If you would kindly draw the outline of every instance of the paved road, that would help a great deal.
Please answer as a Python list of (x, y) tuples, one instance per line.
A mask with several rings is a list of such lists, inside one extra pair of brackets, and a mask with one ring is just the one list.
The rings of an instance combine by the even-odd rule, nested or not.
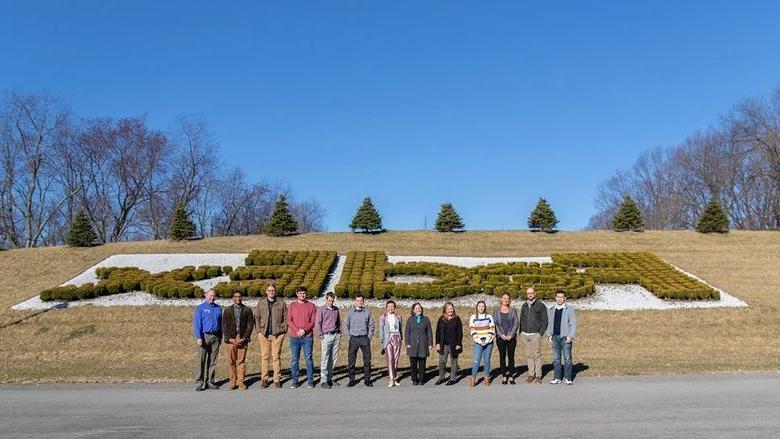
[(579, 378), (574, 386), (522, 384), (511, 386), (496, 385), (471, 389), (464, 382), (454, 387), (413, 387), (406, 385), (392, 389), (378, 385), (371, 390), (361, 386), (351, 389), (259, 389), (258, 385), (245, 392), (218, 390), (195, 393), (190, 385), (80, 385), (0, 386), (0, 437), (6, 439), (20, 437), (224, 437), (366, 438), (441, 437), (491, 438), (495, 437), (664, 438), (682, 437), (695, 438), (780, 437), (780, 375), (716, 375), (710, 376)]

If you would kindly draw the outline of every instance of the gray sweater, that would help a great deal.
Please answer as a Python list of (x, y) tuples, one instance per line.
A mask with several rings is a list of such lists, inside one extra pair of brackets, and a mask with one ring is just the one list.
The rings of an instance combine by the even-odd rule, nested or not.
[(370, 311), (365, 308), (358, 310), (354, 307), (353, 307), (348, 310), (344, 323), (344, 333), (350, 336), (367, 336), (370, 338), (374, 335), (375, 326), (373, 317)]
[(510, 310), (507, 316), (509, 320), (509, 330), (505, 333), (503, 332), (501, 322), (502, 315), (500, 311), (500, 306), (496, 308), (493, 314), (493, 319), (496, 326), (496, 330), (497, 336), (505, 336), (514, 337), (517, 335), (519, 326), (516, 308), (510, 306)]

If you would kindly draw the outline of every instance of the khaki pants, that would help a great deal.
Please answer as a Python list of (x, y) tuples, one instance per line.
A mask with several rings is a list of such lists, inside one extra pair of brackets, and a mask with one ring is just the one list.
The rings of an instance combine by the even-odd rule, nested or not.
[(240, 345), (228, 344), (228, 366), (230, 385), (232, 387), (238, 386), (243, 387), (245, 386), (245, 371), (246, 369), (245, 364), (247, 349), (247, 344)]
[(542, 374), (541, 343), (541, 335), (537, 333), (531, 334), (521, 333), (521, 337), (525, 350), (529, 376), (533, 376), (541, 378)]
[(264, 380), (269, 381), (269, 364), (269, 360), (272, 361), (273, 371), (274, 371), (273, 380), (276, 383), (280, 382), (281, 378), (281, 351), (283, 343), (286, 334), (276, 335), (271, 335), (266, 337), (262, 334), (259, 335), (259, 340), (261, 355), (261, 379)]

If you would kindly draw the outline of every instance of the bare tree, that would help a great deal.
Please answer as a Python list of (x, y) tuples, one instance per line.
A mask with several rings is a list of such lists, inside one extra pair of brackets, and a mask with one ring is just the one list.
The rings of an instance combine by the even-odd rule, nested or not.
[(0, 227), (5, 240), (14, 246), (34, 247), (46, 240), (53, 224), (60, 215), (60, 209), (74, 193), (63, 193), (56, 175), (54, 148), (60, 138), (68, 134), (69, 113), (61, 102), (49, 95), (32, 95), (12, 92), (7, 95), (0, 119), (0, 153), (4, 177), (0, 190), (0, 199), (3, 207), (0, 216)]
[(96, 226), (96, 231), (101, 242), (115, 242), (123, 239), (128, 234), (138, 237), (144, 237), (144, 232), (135, 219), (140, 207), (156, 194), (158, 180), (155, 176), (163, 171), (164, 159), (169, 146), (166, 138), (161, 132), (150, 130), (141, 118), (128, 118), (115, 121), (108, 119), (90, 120), (80, 139), (80, 143), (84, 156), (85, 166), (82, 175), (82, 184), (85, 210)]

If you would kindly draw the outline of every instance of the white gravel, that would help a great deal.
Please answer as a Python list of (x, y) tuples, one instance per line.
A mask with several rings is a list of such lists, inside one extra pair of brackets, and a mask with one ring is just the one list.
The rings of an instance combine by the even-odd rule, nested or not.
[(392, 263), (405, 262), (428, 262), (441, 263), (455, 265), (469, 268), (484, 265), (497, 263), (520, 262), (533, 262), (543, 264), (548, 263), (552, 263), (552, 257), (458, 257), (436, 256), (388, 256), (388, 262)]
[(426, 283), (432, 283), (438, 279), (438, 278), (434, 276), (418, 275), (396, 275), (392, 276), (388, 276), (386, 280), (398, 284)]
[[(655, 310), (730, 307), (747, 307), (745, 302), (718, 288), (721, 298), (717, 300), (703, 300), (677, 301), (660, 299), (639, 285), (609, 285), (596, 285), (596, 292), (588, 298), (570, 301), (571, 305), (578, 309), (609, 310)], [(114, 255), (102, 261), (64, 284), (81, 284), (98, 281), (93, 271), (98, 267), (113, 266), (133, 266), (153, 272), (166, 271), (188, 265), (229, 265), (234, 267), (243, 266), (246, 253), (238, 254), (154, 254)], [(13, 306), (13, 310), (33, 310), (87, 306), (195, 306), (203, 299), (160, 299), (144, 292), (134, 292), (74, 302), (44, 302), (37, 296)], [(502, 257), (489, 258), (479, 257), (405, 256), (388, 256), (389, 262), (437, 262), (467, 267), (471, 267), (493, 263), (524, 262), (551, 263), (551, 257), (520, 258)], [(473, 295), (455, 298), (451, 300), (458, 307), (472, 307), (480, 300), (485, 300), (489, 307), (498, 306), (498, 299), (494, 296)], [(346, 258), (339, 255), (336, 266), (326, 284), (325, 291), (333, 291), (341, 276)], [(193, 283), (206, 289), (220, 282), (229, 280), (229, 276), (223, 276)], [(426, 309), (441, 308), (446, 300), (420, 300)], [(395, 301), (400, 308), (409, 308), (417, 300), (401, 299)], [(370, 299), (365, 302), (370, 307), (384, 308), (384, 300)], [(346, 307), (351, 306), (351, 300), (337, 299), (337, 306)], [(706, 283), (694, 275), (675, 267), (684, 274)], [(232, 302), (228, 299), (218, 299), (219, 304), (228, 305)], [(254, 306), (258, 299), (246, 299), (245, 303)], [(313, 301), (320, 306), (324, 301), (322, 297)]]

